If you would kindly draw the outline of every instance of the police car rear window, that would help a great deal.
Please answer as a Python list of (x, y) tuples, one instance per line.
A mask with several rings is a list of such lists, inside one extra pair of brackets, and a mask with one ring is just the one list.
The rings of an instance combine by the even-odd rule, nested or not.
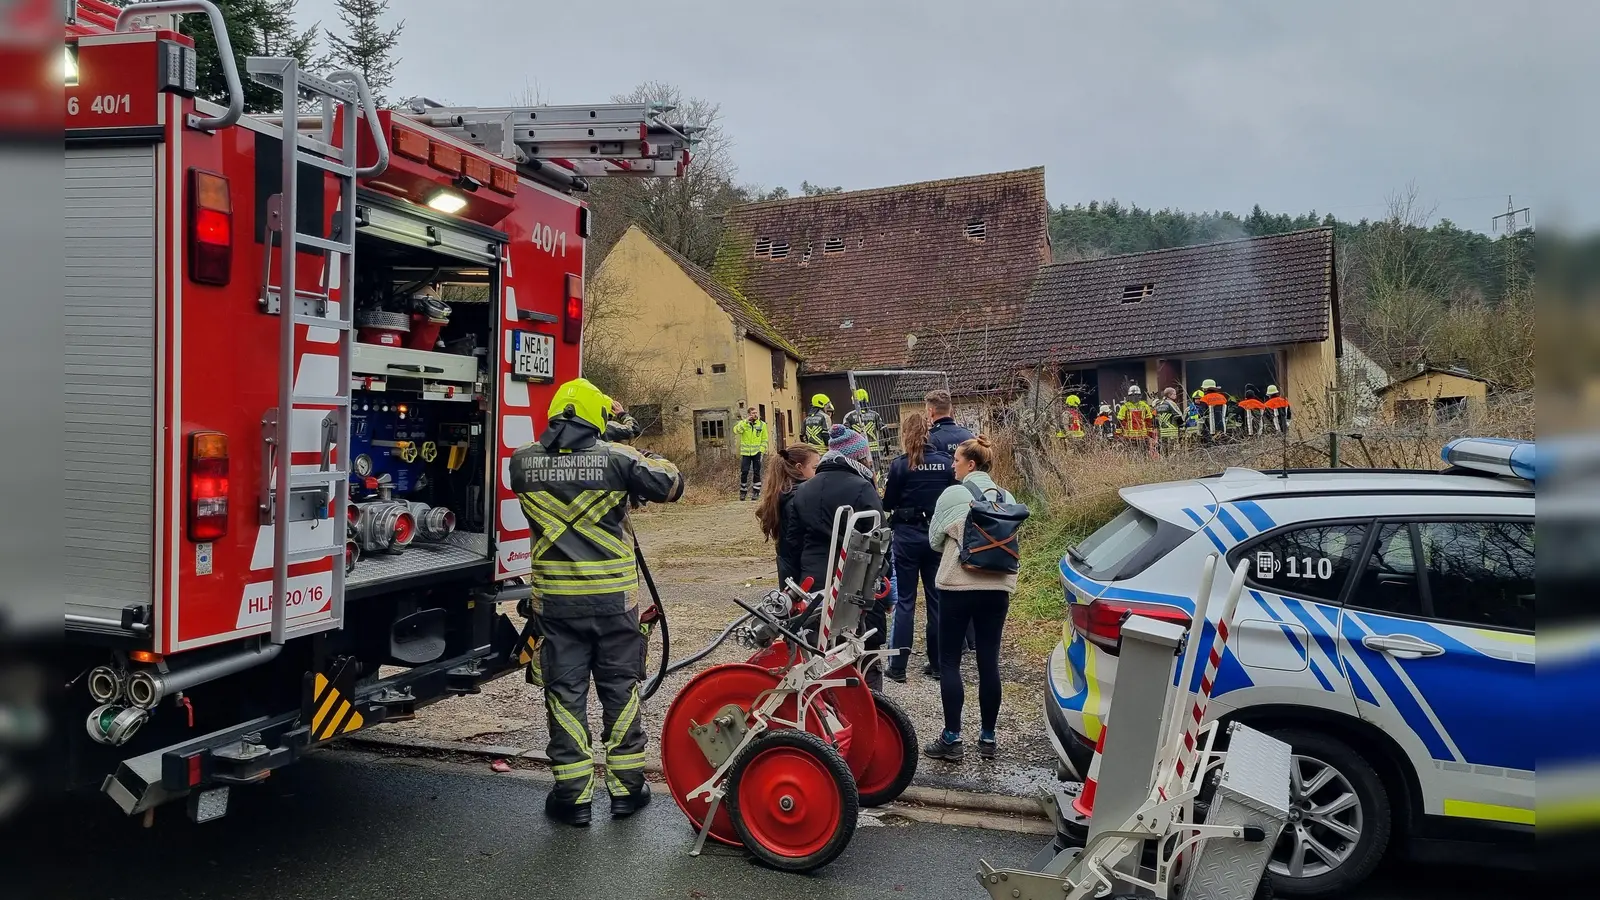
[(1119, 576), (1128, 577), (1121, 570), (1151, 543), (1160, 530), (1158, 520), (1134, 508), (1128, 507), (1070, 551), (1073, 560), (1086, 576), (1100, 580), (1110, 580)]

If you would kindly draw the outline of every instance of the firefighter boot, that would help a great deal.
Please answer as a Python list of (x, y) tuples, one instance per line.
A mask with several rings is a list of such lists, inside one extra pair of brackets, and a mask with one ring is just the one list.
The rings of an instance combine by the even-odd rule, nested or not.
[(642, 809), (649, 804), (651, 797), (649, 783), (643, 781), (636, 792), (625, 796), (611, 796), (611, 814), (613, 818), (623, 818), (629, 816)]
[(580, 803), (572, 803), (561, 800), (553, 790), (546, 798), (545, 811), (547, 816), (561, 823), (577, 827), (588, 827), (592, 820), (592, 804), (588, 802)]

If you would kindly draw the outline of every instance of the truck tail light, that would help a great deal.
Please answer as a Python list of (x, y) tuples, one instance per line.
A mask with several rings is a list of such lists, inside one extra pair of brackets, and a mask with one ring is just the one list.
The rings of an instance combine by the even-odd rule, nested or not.
[(1114, 654), (1119, 650), (1122, 626), (1130, 615), (1140, 615), (1188, 627), (1191, 621), (1190, 615), (1181, 610), (1166, 606), (1129, 601), (1097, 599), (1087, 604), (1073, 604), (1071, 608), (1071, 619), (1074, 629), (1090, 641)]
[(197, 283), (221, 286), (228, 284), (231, 276), (232, 239), (233, 235), (229, 183), (225, 176), (190, 168), (188, 250), (190, 279)]
[(228, 526), (228, 508), (229, 474), (227, 437), (219, 432), (195, 432), (190, 435), (190, 454), (188, 474), (187, 533), (191, 541), (213, 541), (226, 535)]
[(570, 274), (566, 276), (563, 312), (563, 341), (570, 344), (578, 344), (581, 339), (583, 325), (584, 305), (582, 282), (581, 276)]

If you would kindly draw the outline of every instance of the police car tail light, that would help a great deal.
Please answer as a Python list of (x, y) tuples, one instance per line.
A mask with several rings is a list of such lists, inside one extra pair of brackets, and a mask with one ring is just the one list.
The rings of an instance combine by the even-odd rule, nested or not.
[(1191, 617), (1181, 610), (1165, 606), (1129, 601), (1097, 599), (1087, 604), (1073, 604), (1071, 611), (1072, 626), (1088, 640), (1105, 649), (1115, 652), (1119, 648), (1123, 623), (1133, 614), (1174, 623), (1186, 627), (1191, 623)]
[(190, 455), (188, 470), (187, 535), (191, 541), (213, 541), (226, 535), (228, 524), (229, 471), (227, 437), (219, 432), (196, 432), (189, 435)]
[(568, 274), (565, 279), (565, 291), (563, 311), (563, 341), (570, 344), (577, 344), (581, 340), (584, 312), (584, 302), (581, 276)]

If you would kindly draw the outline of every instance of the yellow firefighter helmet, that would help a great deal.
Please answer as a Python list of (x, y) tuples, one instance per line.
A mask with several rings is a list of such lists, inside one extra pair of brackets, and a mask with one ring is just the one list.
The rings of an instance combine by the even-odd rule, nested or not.
[(570, 412), (579, 418), (592, 424), (603, 431), (611, 408), (611, 401), (603, 392), (586, 379), (581, 377), (562, 384), (554, 394), (548, 413), (551, 419)]

